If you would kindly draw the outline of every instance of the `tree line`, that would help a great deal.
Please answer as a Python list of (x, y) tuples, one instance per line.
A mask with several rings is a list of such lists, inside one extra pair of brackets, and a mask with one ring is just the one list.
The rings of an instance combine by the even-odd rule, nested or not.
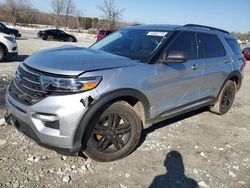
[(104, 0), (102, 5), (97, 7), (103, 15), (103, 18), (91, 17), (86, 17), (84, 10), (76, 7), (74, 0), (52, 0), (51, 7), (53, 12), (49, 13), (43, 12), (38, 9), (34, 8), (29, 0), (6, 0), (5, 3), (0, 4), (0, 21), (8, 22), (13, 24), (14, 26), (18, 24), (24, 25), (26, 26), (34, 24), (48, 25), (55, 26), (56, 28), (60, 27), (68, 28), (83, 28), (87, 29), (92, 28), (97, 28), (116, 29), (120, 27), (126, 26), (132, 24), (120, 20), (125, 9), (120, 9), (115, 6), (115, 0)]

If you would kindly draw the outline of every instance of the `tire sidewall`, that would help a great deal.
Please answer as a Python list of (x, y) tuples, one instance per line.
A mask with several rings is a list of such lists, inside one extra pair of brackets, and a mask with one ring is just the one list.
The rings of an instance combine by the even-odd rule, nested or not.
[(48, 35), (47, 38), (48, 41), (53, 41), (54, 39), (54, 37), (50, 35)]
[[(222, 115), (228, 112), (230, 109), (234, 101), (236, 92), (236, 86), (234, 82), (230, 80), (231, 81), (227, 81), (222, 90), (219, 98), (219, 110), (221, 115)], [(233, 92), (233, 96), (232, 101), (228, 107), (226, 109), (222, 108), (222, 103), (223, 97), (225, 93), (228, 89), (232, 90)]]
[(3, 61), (5, 57), (5, 53), (3, 48), (0, 46), (0, 61)]
[[(114, 103), (108, 107), (97, 116), (94, 117), (95, 121), (92, 121), (88, 128), (88, 134), (91, 134), (86, 136), (90, 137), (89, 138), (87, 142), (87, 146), (85, 151), (84, 152), (91, 158), (95, 160), (105, 162), (117, 160), (127, 156), (128, 155), (134, 150), (138, 143), (140, 138), (142, 127), (141, 120), (133, 109), (127, 105), (120, 103)], [(100, 119), (111, 113), (116, 113), (121, 115), (125, 117), (130, 122), (132, 131), (129, 139), (125, 146), (121, 149), (112, 153), (105, 153), (100, 151), (96, 148), (95, 147), (93, 142), (92, 141), (92, 131), (93, 131), (96, 124)]]

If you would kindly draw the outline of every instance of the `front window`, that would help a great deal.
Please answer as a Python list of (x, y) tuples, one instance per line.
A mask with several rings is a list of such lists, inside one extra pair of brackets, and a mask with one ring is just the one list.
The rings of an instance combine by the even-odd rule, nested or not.
[(150, 58), (154, 53), (161, 45), (165, 40), (169, 33), (168, 31), (158, 31), (135, 29), (128, 30), (124, 29), (126, 30), (120, 30), (111, 34), (102, 40), (96, 43), (90, 47), (90, 48), (104, 51), (110, 53), (116, 54), (118, 55), (127, 57), (131, 59), (136, 60), (143, 62), (148, 62)]

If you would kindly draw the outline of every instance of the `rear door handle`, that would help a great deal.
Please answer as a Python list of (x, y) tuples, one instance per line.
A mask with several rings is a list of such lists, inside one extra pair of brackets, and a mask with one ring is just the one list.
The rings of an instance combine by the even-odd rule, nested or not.
[(198, 64), (193, 64), (191, 67), (192, 70), (196, 70), (200, 68)]

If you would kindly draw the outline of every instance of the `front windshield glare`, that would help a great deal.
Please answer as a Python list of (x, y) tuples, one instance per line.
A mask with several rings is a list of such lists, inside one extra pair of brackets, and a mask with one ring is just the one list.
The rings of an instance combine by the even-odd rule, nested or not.
[(163, 31), (141, 30), (132, 29), (130, 30), (122, 30), (115, 32), (96, 43), (92, 46), (89, 48), (100, 50), (111, 53), (127, 57), (131, 59), (138, 60), (143, 62), (147, 62), (147, 61), (164, 40), (166, 37), (168, 33), (167, 31)]

